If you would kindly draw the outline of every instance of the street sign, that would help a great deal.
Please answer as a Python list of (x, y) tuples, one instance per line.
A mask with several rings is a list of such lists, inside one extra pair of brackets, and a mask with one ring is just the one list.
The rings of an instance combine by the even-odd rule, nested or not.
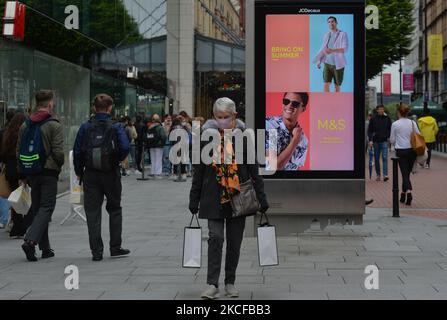
[(16, 41), (23, 41), (25, 34), (25, 27), (26, 5), (22, 4), (17, 1), (7, 1), (5, 7), (5, 13), (3, 18), (4, 22), (3, 31), (3, 35), (8, 38), (10, 38)]

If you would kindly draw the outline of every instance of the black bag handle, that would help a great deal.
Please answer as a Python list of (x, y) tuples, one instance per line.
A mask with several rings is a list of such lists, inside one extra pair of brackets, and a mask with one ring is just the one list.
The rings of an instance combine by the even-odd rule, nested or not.
[(191, 220), (190, 223), (189, 228), (192, 228), (193, 220), (195, 216), (197, 223), (197, 227), (195, 228), (201, 228), (197, 215), (198, 214), (192, 214)]
[[(267, 216), (266, 212), (262, 213), (261, 214), (259, 225), (261, 227), (271, 226), (269, 222), (268, 216)], [(265, 215), (266, 222), (263, 223), (263, 218)]]

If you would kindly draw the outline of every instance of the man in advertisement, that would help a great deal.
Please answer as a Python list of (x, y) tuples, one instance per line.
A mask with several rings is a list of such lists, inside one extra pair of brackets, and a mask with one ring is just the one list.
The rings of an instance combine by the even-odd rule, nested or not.
[(322, 46), (316, 57), (314, 58), (313, 63), (317, 64), (319, 70), (324, 62), (323, 76), (324, 82), (324, 92), (330, 92), (330, 87), (333, 81), (335, 83), (335, 92), (340, 92), (340, 88), (343, 82), (345, 66), (346, 66), (346, 59), (345, 54), (348, 49), (348, 37), (347, 33), (338, 29), (338, 23), (336, 17), (330, 16), (327, 20), (328, 25), (330, 30), (324, 35)]
[[(277, 170), (292, 171), (304, 166), (308, 149), (308, 140), (303, 131), (299, 123), (299, 118), (301, 114), (305, 112), (309, 101), (309, 97), (308, 93), (298, 92), (286, 92), (283, 97), (283, 113), (281, 116), (269, 117), (266, 120), (266, 147), (267, 159), (273, 154), (277, 154)], [(269, 144), (269, 130), (277, 130), (277, 141), (272, 145)], [(269, 161), (267, 160), (267, 170), (272, 170), (269, 165)]]

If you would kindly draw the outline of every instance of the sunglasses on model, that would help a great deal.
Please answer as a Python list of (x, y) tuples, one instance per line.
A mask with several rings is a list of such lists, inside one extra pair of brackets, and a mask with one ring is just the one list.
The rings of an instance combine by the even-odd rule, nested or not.
[(288, 99), (283, 99), (283, 104), (284, 106), (288, 106), (289, 104), (293, 105), (291, 106), (296, 109), (297, 108), (301, 107), (303, 104), (302, 102), (294, 101), (292, 101)]

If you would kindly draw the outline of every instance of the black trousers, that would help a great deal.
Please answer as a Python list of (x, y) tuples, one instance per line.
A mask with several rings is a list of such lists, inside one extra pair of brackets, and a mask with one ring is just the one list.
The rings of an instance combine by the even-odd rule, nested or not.
[(208, 259), (207, 284), (218, 286), (221, 268), (223, 244), (224, 242), (224, 227), (226, 223), (226, 246), (225, 269), (225, 284), (234, 284), (236, 277), (236, 270), (238, 265), (243, 234), (245, 227), (245, 217), (239, 217), (241, 218), (227, 219), (212, 219), (208, 220), (209, 235), (208, 246)]
[(396, 154), (399, 158), (398, 162), (402, 176), (402, 192), (412, 191), (413, 190), (410, 178), (410, 175), (417, 156), (413, 149), (396, 149)]
[(32, 241), (39, 244), (40, 250), (47, 250), (51, 248), (48, 233), (48, 227), (56, 205), (57, 185), (58, 180), (57, 177), (40, 175), (38, 176), (27, 177), (31, 188), (31, 196), (32, 204), (30, 213), (33, 217), (33, 221), (24, 238), (26, 240)]
[(119, 167), (115, 171), (108, 173), (87, 170), (84, 175), (83, 179), (84, 193), (84, 207), (86, 215), (89, 237), (90, 248), (93, 254), (102, 254), (104, 247), (101, 235), (102, 205), (105, 196), (107, 200), (106, 209), (109, 215), (110, 249), (116, 249), (121, 247), (122, 241), (122, 217), (121, 196), (122, 188)]
[(428, 157), (426, 161), (426, 163), (429, 167), (430, 165), (432, 153), (433, 148), (434, 150), (435, 142), (431, 142), (433, 143), (426, 143), (427, 149)]
[(143, 150), (143, 144), (138, 144), (137, 142), (136, 146), (136, 150), (135, 155), (137, 167), (138, 171), (142, 172), (142, 168)]

